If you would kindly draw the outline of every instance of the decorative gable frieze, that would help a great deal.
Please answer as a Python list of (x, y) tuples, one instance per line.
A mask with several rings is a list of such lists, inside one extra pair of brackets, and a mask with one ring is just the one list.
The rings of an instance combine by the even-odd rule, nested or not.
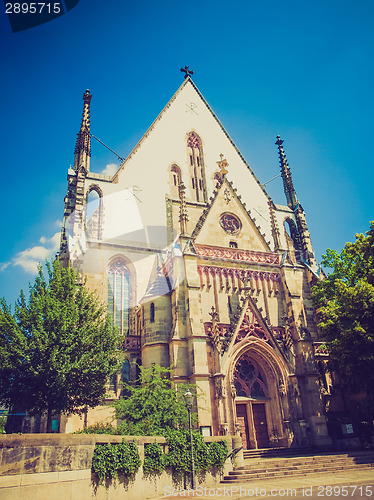
[(253, 262), (259, 264), (263, 264), (280, 265), (280, 255), (277, 253), (263, 252), (243, 250), (234, 249), (195, 244), (195, 249), (198, 255), (211, 258), (215, 258), (227, 260), (237, 260), (245, 262)]

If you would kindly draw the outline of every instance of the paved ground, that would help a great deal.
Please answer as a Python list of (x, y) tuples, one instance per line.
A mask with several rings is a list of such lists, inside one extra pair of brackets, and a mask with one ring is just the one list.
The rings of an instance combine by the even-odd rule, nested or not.
[(181, 498), (208, 500), (219, 500), (224, 497), (233, 500), (243, 500), (265, 498), (279, 499), (292, 498), (296, 500), (317, 499), (349, 499), (360, 500), (370, 498), (374, 500), (374, 468), (367, 470), (350, 470), (333, 473), (322, 473), (276, 479), (229, 484), (219, 484), (211, 488), (200, 487), (194, 491), (190, 490), (178, 490), (165, 489), (159, 500), (169, 500)]

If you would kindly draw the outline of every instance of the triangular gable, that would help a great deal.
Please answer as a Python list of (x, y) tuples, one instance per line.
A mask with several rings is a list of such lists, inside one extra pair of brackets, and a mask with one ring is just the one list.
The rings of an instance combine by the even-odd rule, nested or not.
[(217, 171), (217, 162), (223, 154), (229, 165), (229, 178), (238, 186), (245, 184), (242, 196), (247, 205), (257, 216), (267, 240), (271, 240), (272, 234), (268, 205), (269, 198), (265, 191), (222, 125), (190, 78), (187, 78), (158, 116), (113, 177), (110, 186), (104, 183), (100, 184), (104, 197), (113, 190), (120, 192), (131, 186), (137, 189), (136, 197), (140, 202), (139, 207), (143, 223), (147, 226), (162, 226), (165, 222), (165, 201), (161, 194), (169, 195), (171, 185), (170, 170), (174, 164), (180, 169), (182, 181), (186, 187), (186, 202), (194, 203), (195, 197), (193, 183), (191, 182), (187, 154), (187, 138), (192, 132), (201, 138), (206, 194), (208, 199), (212, 196), (215, 186), (215, 175)]
[(264, 187), (259, 181), (249, 165), (222, 124), (197, 87), (190, 77), (188, 77), (183, 82), (175, 93), (163, 109), (128, 156), (121, 165), (111, 180), (116, 181), (120, 172), (124, 169), (127, 163), (136, 153), (146, 139), (153, 130), (155, 126), (163, 117), (168, 109), (182, 91), (188, 84), (191, 85), (212, 116), (235, 150), (244, 164), (252, 175), (258, 185), (267, 198), (268, 196)]
[(231, 340), (230, 341), (226, 340), (227, 344), (227, 350), (231, 350), (235, 345), (244, 340), (249, 340), (251, 337), (259, 339), (265, 342), (269, 345), (289, 364), (288, 353), (279, 347), (277, 339), (282, 336), (280, 327), (271, 330), (262, 318), (261, 311), (256, 305), (256, 299), (253, 299), (249, 294), (244, 302), (236, 325), (232, 324), (230, 329), (232, 333)]
[(265, 235), (261, 233), (261, 228), (257, 226), (249, 211), (247, 211), (243, 203), (230, 182), (225, 178), (214, 195), (207, 209), (205, 210), (197, 223), (192, 235), (195, 243), (203, 245), (215, 246), (219, 240), (221, 247), (229, 247), (234, 241), (238, 249), (245, 249), (254, 251), (265, 252), (271, 251)]
[[(263, 319), (261, 314), (261, 310), (256, 305), (256, 299), (248, 295), (245, 299), (243, 297), (243, 304), (237, 317), (237, 321), (230, 324), (216, 323), (215, 327), (219, 335), (222, 348), (221, 354), (224, 356), (231, 351), (236, 345), (243, 341), (258, 339), (274, 349), (274, 351), (284, 359), (289, 366), (290, 362), (290, 342), (283, 327), (269, 328)], [(204, 322), (205, 334), (212, 339), (214, 335), (214, 326), (212, 322)]]

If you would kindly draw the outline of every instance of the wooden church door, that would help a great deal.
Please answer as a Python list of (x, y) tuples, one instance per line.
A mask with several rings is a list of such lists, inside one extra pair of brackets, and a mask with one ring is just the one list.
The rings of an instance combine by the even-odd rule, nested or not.
[(250, 447), (249, 431), (248, 424), (248, 420), (247, 413), (246, 404), (237, 404), (236, 407), (237, 421), (239, 425), (239, 430), (242, 440), (244, 449), (249, 449)]
[(257, 444), (257, 448), (269, 448), (269, 438), (267, 425), (266, 418), (265, 403), (253, 403), (252, 406), (253, 420), (256, 438)]

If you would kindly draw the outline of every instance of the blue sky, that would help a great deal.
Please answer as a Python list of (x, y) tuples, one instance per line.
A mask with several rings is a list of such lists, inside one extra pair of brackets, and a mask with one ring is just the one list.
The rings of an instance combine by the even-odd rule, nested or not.
[[(188, 65), (195, 71), (192, 78), (262, 183), (280, 173), (275, 137), (281, 135), (299, 198), (305, 210), (318, 261), (328, 247), (339, 250), (359, 232), (366, 232), (373, 217), (373, 131), (374, 2), (370, 0), (317, 0), (313, 2), (301, 0), (249, 0), (186, 2), (170, 1), (80, 0), (77, 6), (60, 18), (35, 28), (13, 34), (3, 8), (0, 14), (0, 66), (1, 114), (0, 123), (3, 243), (0, 248), (0, 295), (12, 303), (34, 277), (35, 263), (55, 254), (63, 211), (67, 169), (73, 162), (73, 154), (82, 111), (82, 94), (87, 87), (93, 95), (91, 106), (91, 132), (125, 158), (182, 82), (181, 66)], [(93, 141), (91, 171), (101, 172), (109, 165), (118, 163), (116, 157)], [(276, 203), (286, 204), (279, 177), (265, 187)]]

